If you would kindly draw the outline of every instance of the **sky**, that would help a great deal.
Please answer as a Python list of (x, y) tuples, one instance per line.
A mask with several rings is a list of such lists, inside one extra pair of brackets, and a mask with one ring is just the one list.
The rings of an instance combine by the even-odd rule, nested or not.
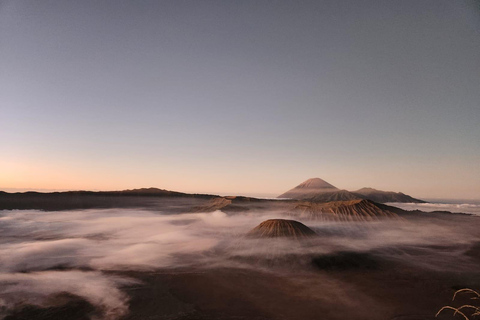
[(480, 3), (472, 0), (392, 1), (186, 1), (0, 0), (0, 190), (116, 190), (146, 187), (155, 187), (186, 192), (275, 196), (312, 177), (319, 177), (342, 189), (353, 190), (365, 187), (404, 192), (416, 197), (480, 199)]

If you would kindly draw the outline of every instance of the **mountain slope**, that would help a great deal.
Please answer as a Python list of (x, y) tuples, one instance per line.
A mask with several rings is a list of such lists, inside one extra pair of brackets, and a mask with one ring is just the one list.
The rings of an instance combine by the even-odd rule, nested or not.
[(378, 190), (371, 188), (363, 188), (356, 191), (351, 192), (359, 197), (381, 203), (392, 202), (420, 203), (425, 203), (425, 201), (417, 199), (403, 193), (399, 192), (384, 191)]
[(352, 193), (346, 190), (337, 190), (339, 191), (328, 192), (324, 192), (318, 193), (312, 196), (305, 199), (306, 200), (308, 200), (318, 202), (324, 202), (341, 201), (358, 200), (362, 199), (359, 196)]
[(399, 192), (391, 192), (378, 190), (371, 188), (363, 188), (353, 192), (339, 189), (327, 182), (319, 178), (312, 178), (303, 182), (294, 188), (280, 195), (276, 198), (303, 200), (318, 202), (343, 201), (358, 200), (365, 199), (380, 203), (393, 202), (402, 202), (423, 203), (424, 201), (420, 200)]
[(398, 218), (398, 215), (394, 212), (390, 211), (388, 206), (378, 205), (376, 203), (369, 200), (352, 200), (350, 201), (340, 201), (325, 203), (312, 202), (308, 201), (299, 203), (295, 206), (292, 215), (304, 218), (313, 219), (328, 220), (332, 219), (337, 220), (375, 220), (381, 218)]
[(316, 235), (316, 233), (308, 227), (303, 224), (299, 222), (294, 220), (276, 219), (271, 219), (263, 222), (249, 232), (248, 235), (258, 237), (264, 238), (283, 237), (289, 237), (297, 239), (302, 238), (310, 237)]
[(337, 188), (329, 183), (319, 178), (313, 178), (305, 181), (301, 183), (301, 184), (277, 197), (278, 198), (285, 198), (301, 200), (308, 200), (321, 202), (338, 201), (352, 200), (356, 199), (360, 199), (358, 195), (355, 195), (346, 190), (341, 190)]

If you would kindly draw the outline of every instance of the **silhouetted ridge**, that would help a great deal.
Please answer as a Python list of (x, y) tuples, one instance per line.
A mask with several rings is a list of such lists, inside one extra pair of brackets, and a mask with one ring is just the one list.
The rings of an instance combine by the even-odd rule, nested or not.
[(308, 227), (303, 224), (299, 222), (294, 220), (276, 219), (271, 219), (263, 222), (249, 232), (248, 234), (252, 236), (268, 238), (279, 237), (283, 237), (302, 238), (314, 236), (317, 234)]
[(100, 208), (105, 208), (138, 207), (151, 205), (156, 200), (168, 199), (179, 198), (177, 199), (192, 198), (209, 200), (217, 196), (202, 194), (191, 194), (155, 188), (142, 188), (136, 189), (117, 191), (76, 191), (54, 192), (35, 192), (31, 191), (20, 193), (8, 193), (4, 192), (0, 193), (0, 210), (25, 209), (58, 210)]

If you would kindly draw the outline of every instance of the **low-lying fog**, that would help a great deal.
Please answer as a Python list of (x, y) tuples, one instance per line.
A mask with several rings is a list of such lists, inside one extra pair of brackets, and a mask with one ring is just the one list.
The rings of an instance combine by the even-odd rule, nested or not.
[[(67, 292), (82, 297), (102, 310), (106, 319), (116, 319), (128, 311), (128, 297), (121, 288), (139, 281), (107, 271), (130, 270), (149, 271), (161, 268), (193, 267), (198, 268), (229, 267), (262, 269), (267, 272), (283, 272), (279, 270), (267, 268), (260, 260), (292, 255), (309, 257), (340, 251), (369, 251), (390, 259), (403, 259), (409, 263), (416, 263), (426, 268), (469, 269), (476, 266), (462, 254), (471, 244), (480, 239), (467, 233), (460, 237), (458, 228), (446, 223), (428, 223), (422, 220), (414, 221), (399, 219), (357, 223), (349, 222), (301, 221), (319, 234), (318, 238), (302, 241), (279, 239), (254, 239), (245, 237), (245, 233), (266, 219), (281, 217), (279, 212), (254, 212), (230, 215), (220, 211), (208, 213), (190, 213), (169, 215), (144, 210), (110, 209), (96, 210), (45, 212), (32, 210), (0, 211), (0, 315), (21, 304), (48, 305), (50, 295)], [(440, 245), (445, 247), (440, 255), (431, 248)], [(417, 249), (416, 254), (410, 254), (408, 247)]]
[(465, 213), (472, 214), (480, 216), (480, 203), (388, 203), (386, 204), (401, 208), (405, 210), (419, 210), (427, 212), (440, 211), (447, 211), (457, 213)]

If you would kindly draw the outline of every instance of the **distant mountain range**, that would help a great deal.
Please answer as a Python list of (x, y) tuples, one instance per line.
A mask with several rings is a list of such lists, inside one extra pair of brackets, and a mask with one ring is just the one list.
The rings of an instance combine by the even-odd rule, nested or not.
[(23, 192), (11, 193), (0, 191), (0, 210), (5, 209), (30, 209), (53, 210), (85, 209), (96, 208), (149, 207), (157, 207), (160, 202), (168, 202), (173, 199), (182, 199), (209, 200), (218, 196), (214, 195), (200, 194), (191, 194), (155, 188), (141, 188), (136, 189), (117, 191), (77, 191), (55, 192), (43, 193), (45, 192)]
[(365, 199), (380, 203), (395, 202), (424, 203), (425, 201), (415, 198), (400, 192), (383, 191), (370, 188), (364, 188), (354, 191), (341, 190), (329, 183), (319, 178), (312, 178), (303, 182), (294, 188), (278, 196), (278, 198), (284, 198), (300, 200), (305, 200), (317, 202), (345, 201)]
[(351, 192), (346, 190), (342, 190), (319, 178), (314, 178), (306, 181), (278, 197), (286, 200), (284, 201), (251, 198), (247, 197), (221, 197), (216, 195), (200, 194), (191, 194), (155, 188), (146, 188), (118, 191), (73, 191), (44, 193), (38, 192), (9, 193), (0, 191), (0, 210), (7, 209), (26, 209), (59, 210), (103, 208), (143, 208), (173, 213), (190, 212), (211, 212), (217, 210), (221, 210), (225, 212), (238, 212), (252, 210), (278, 210), (309, 219), (355, 219), (368, 220), (379, 217), (394, 217), (398, 214), (404, 214), (404, 210), (386, 206), (379, 203), (392, 202), (424, 202), (401, 193), (389, 192), (366, 188)]

